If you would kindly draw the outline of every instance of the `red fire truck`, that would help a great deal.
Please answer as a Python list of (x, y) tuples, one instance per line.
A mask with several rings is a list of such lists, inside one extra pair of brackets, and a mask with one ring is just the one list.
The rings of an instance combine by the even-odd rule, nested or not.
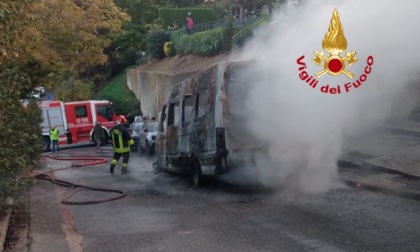
[(104, 100), (98, 101), (91, 100), (87, 101), (68, 102), (66, 103), (59, 101), (44, 101), (40, 102), (40, 106), (42, 113), (43, 121), (41, 125), (42, 129), (42, 134), (44, 142), (43, 149), (45, 151), (49, 150), (51, 145), (49, 134), (50, 128), (53, 126), (57, 127), (59, 131), (59, 145), (70, 144), (96, 142), (93, 133), (94, 125), (96, 121), (101, 122), (105, 137), (101, 142), (104, 144), (109, 142), (109, 131), (115, 124), (116, 117), (117, 117), (113, 111), (111, 102)]

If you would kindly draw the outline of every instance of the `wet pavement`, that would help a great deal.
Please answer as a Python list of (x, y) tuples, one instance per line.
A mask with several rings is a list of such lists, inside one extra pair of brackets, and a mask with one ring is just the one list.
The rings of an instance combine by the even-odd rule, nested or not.
[(349, 138), (344, 147), (346, 151), (341, 160), (357, 164), (365, 168), (373, 168), (386, 170), (392, 172), (396, 172), (410, 176), (420, 178), (420, 122), (410, 120), (396, 123), (395, 123), (373, 130), (357, 137)]
[[(128, 195), (119, 200), (99, 204), (81, 205), (66, 205), (59, 202), (74, 189), (55, 185), (41, 179), (31, 190), (28, 205), (30, 223), (14, 251), (203, 251), (420, 251), (420, 242), (418, 234), (420, 203), (412, 197), (419, 189), (419, 180), (411, 180), (399, 174), (390, 174), (376, 169), (364, 169), (354, 164), (344, 164), (340, 170), (340, 177), (344, 182), (327, 193), (318, 195), (305, 195), (285, 190), (277, 190), (256, 186), (239, 186), (217, 179), (210, 179), (207, 184), (200, 188), (193, 187), (189, 177), (170, 173), (154, 173), (152, 165), (156, 157), (132, 153), (129, 164), (130, 174), (123, 175), (118, 168), (113, 176), (109, 173), (109, 162), (113, 153), (110, 146), (104, 146), (98, 150), (91, 146), (63, 150), (58, 157), (106, 157), (108, 163), (82, 167), (77, 167), (80, 162), (45, 159), (43, 170), (74, 166), (54, 173), (57, 178), (94, 187), (123, 190)], [(112, 193), (82, 190), (71, 198), (80, 201), (113, 197)]]

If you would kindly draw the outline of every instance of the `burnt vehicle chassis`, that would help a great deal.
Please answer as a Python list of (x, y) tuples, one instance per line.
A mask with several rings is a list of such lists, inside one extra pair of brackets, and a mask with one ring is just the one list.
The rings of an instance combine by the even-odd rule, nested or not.
[[(181, 173), (192, 174), (194, 185), (199, 185), (202, 181), (204, 176), (221, 174), (226, 172), (239, 161), (241, 155), (232, 155), (236, 153), (241, 153), (243, 149), (255, 148), (255, 143), (259, 143), (246, 128), (244, 119), (247, 115), (242, 111), (244, 100), (244, 96), (249, 95), (249, 89), (252, 79), (245, 75), (246, 69), (253, 64), (248, 62), (221, 62), (180, 83), (168, 91), (159, 118), (159, 131), (156, 142), (157, 162), (157, 169), (160, 170)], [(240, 95), (237, 100), (229, 100), (229, 95), (233, 92)], [(238, 108), (239, 113), (234, 112), (232, 108)], [(243, 144), (244, 140), (249, 143)]]

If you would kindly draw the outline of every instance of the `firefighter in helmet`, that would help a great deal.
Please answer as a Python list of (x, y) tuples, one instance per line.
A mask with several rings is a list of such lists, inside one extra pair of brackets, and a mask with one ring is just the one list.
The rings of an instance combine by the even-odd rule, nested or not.
[(120, 157), (123, 156), (122, 167), (121, 173), (126, 173), (128, 172), (127, 168), (129, 160), (130, 152), (130, 145), (134, 144), (134, 142), (130, 135), (129, 131), (125, 126), (128, 122), (125, 116), (119, 115), (116, 121), (117, 125), (111, 129), (110, 134), (114, 151), (113, 160), (112, 158), (110, 169), (110, 173), (112, 174), (114, 173), (114, 169), (117, 164)]

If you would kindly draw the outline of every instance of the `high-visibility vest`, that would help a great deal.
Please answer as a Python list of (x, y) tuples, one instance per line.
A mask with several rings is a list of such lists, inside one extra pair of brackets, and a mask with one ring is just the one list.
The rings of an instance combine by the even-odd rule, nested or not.
[(130, 145), (134, 144), (134, 142), (130, 135), (128, 131), (125, 127), (121, 125), (118, 125), (111, 129), (110, 133), (113, 146), (115, 152), (120, 153), (130, 152)]
[(50, 139), (53, 140), (58, 140), (59, 138), (59, 130), (56, 128), (50, 131)]

